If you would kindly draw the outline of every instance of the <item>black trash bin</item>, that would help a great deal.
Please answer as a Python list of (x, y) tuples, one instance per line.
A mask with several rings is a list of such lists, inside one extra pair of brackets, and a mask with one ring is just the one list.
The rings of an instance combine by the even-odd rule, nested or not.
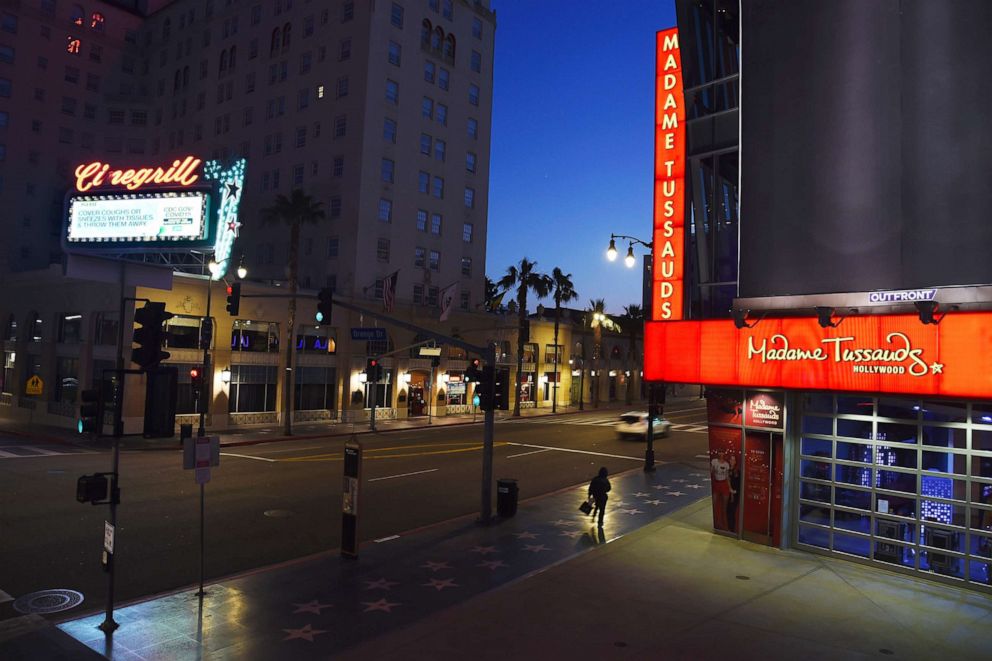
[(506, 518), (514, 516), (517, 510), (518, 494), (518, 488), (516, 479), (499, 479), (497, 482), (497, 513), (499, 517)]

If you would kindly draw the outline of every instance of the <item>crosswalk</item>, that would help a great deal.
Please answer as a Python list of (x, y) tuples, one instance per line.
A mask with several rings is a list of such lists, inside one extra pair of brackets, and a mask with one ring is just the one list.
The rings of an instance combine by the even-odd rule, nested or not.
[(53, 456), (61, 456), (79, 454), (94, 454), (89, 450), (68, 446), (49, 446), (27, 445), (0, 445), (0, 460), (9, 459), (46, 457)]
[[(615, 415), (604, 417), (591, 417), (584, 415), (580, 416), (545, 416), (529, 418), (515, 418), (498, 421), (505, 424), (533, 424), (552, 425), (559, 424), (588, 426), (613, 427), (617, 424), (619, 418)], [(695, 423), (672, 423), (671, 427), (672, 431), (681, 431), (695, 433), (705, 433), (708, 429), (707, 425)]]

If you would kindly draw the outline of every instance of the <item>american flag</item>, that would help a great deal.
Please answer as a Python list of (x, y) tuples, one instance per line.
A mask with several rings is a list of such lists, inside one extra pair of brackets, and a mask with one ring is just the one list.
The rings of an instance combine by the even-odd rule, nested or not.
[(383, 285), (383, 294), (384, 308), (386, 312), (392, 312), (395, 303), (396, 289), (399, 271), (398, 270), (386, 278)]

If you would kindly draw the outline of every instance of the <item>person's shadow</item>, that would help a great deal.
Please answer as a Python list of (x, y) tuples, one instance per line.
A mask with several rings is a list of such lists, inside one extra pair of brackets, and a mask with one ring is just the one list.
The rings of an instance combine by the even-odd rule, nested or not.
[(594, 547), (606, 543), (606, 537), (603, 528), (593, 525), (578, 541), (578, 546), (583, 547)]

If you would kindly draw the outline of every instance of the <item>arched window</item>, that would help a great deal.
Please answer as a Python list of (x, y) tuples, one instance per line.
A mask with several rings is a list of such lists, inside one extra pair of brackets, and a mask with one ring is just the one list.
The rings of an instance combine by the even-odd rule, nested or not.
[(12, 313), (8, 316), (8, 321), (5, 328), (3, 339), (7, 341), (17, 341), (17, 325), (16, 316)]
[(90, 28), (102, 32), (105, 30), (105, 18), (103, 14), (98, 12), (91, 13)]
[(430, 45), (433, 50), (440, 51), (444, 37), (444, 33), (441, 27), (436, 27), (431, 37), (431, 43)]
[(72, 7), (70, 17), (71, 23), (77, 26), (84, 26), (86, 13), (84, 9), (81, 5), (75, 4)]
[(43, 322), (40, 316), (36, 311), (32, 311), (28, 317), (28, 327), (27, 339), (32, 342), (41, 342), (43, 337), (42, 333), (43, 329)]
[(236, 46), (232, 46), (229, 51), (229, 68), (233, 70), (235, 68), (237, 51), (236, 50)]
[(421, 36), (421, 46), (428, 46), (430, 41), (431, 35), (433, 28), (431, 22), (425, 18), (422, 23)]
[(444, 56), (450, 60), (454, 61), (455, 55), (455, 39), (452, 34), (448, 34), (444, 46)]
[(181, 87), (182, 83), (182, 79), (181, 70), (177, 69), (174, 76), (174, 91), (178, 91)]
[(227, 70), (228, 62), (228, 51), (224, 50), (221, 54), (219, 62), (219, 73), (223, 74)]
[(291, 39), (291, 23), (286, 23), (283, 28), (282, 41), (282, 45), (283, 51), (289, 47)]
[(270, 51), (270, 55), (275, 55), (277, 52), (279, 47), (281, 31), (278, 27), (273, 30), (271, 37)]

